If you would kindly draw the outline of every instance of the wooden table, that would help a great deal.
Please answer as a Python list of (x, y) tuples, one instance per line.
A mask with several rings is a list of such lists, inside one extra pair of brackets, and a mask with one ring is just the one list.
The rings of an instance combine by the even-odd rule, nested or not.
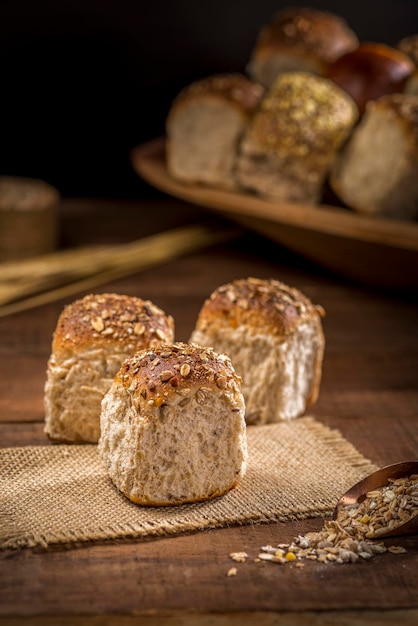
[[(9, 551), (0, 553), (0, 624), (79, 625), (188, 624), (281, 624), (416, 624), (418, 620), (418, 541), (416, 535), (396, 540), (408, 550), (402, 555), (385, 554), (366, 562), (341, 566), (309, 562), (304, 568), (252, 562), (237, 563), (238, 575), (227, 577), (226, 573), (233, 564), (228, 553), (244, 550), (254, 558), (263, 544), (289, 541), (299, 533), (321, 528), (323, 520), (311, 519), (295, 523), (252, 525), (148, 541), (86, 546), (78, 549)], [(327, 310), (324, 327), (327, 342), (320, 399), (310, 412), (320, 421), (338, 429), (364, 455), (379, 466), (418, 457), (418, 307), (411, 296), (391, 295), (347, 283), (323, 272), (259, 236), (246, 232), (236, 240), (191, 254), (100, 287), (100, 291), (115, 291), (149, 298), (176, 318), (177, 339), (187, 341), (202, 302), (217, 286), (240, 276), (274, 277), (299, 288)], [(0, 446), (49, 445), (43, 433), (43, 388), (52, 335), (58, 315), (69, 299), (0, 319)], [(203, 210), (158, 196), (151, 199), (126, 202), (82, 200), (63, 203), (61, 225), (63, 246), (126, 241), (206, 215)]]

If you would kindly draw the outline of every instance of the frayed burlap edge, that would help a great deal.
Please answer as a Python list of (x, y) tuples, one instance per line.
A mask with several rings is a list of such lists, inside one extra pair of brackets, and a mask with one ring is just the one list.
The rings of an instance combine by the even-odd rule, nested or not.
[(248, 428), (249, 464), (246, 475), (239, 485), (224, 496), (211, 501), (174, 507), (140, 507), (131, 503), (113, 486), (101, 465), (96, 446), (73, 446), (59, 445), (0, 449), (0, 537), (0, 549), (12, 549), (38, 546), (44, 548), (59, 544), (75, 545), (80, 543), (111, 540), (153, 538), (222, 527), (255, 523), (282, 522), (329, 515), (343, 491), (377, 468), (337, 431), (326, 426), (309, 416), (292, 421)]

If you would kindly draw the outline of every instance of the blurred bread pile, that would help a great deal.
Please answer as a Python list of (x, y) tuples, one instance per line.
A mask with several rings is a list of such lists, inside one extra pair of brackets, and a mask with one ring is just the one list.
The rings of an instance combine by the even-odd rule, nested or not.
[(326, 189), (330, 189), (344, 206), (359, 213), (408, 220), (418, 218), (418, 35), (407, 36), (394, 48), (381, 43), (360, 42), (356, 34), (340, 16), (311, 8), (288, 8), (280, 11), (261, 29), (243, 74), (223, 74), (206, 77), (183, 88), (172, 104), (167, 119), (167, 168), (170, 175), (184, 184), (200, 184), (239, 192), (254, 193), (270, 201), (286, 201), (318, 204), (323, 200)]

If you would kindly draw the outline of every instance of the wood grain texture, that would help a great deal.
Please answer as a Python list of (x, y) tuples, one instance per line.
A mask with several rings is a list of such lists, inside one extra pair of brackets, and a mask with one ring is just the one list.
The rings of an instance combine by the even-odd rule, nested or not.
[[(175, 624), (231, 625), (240, 623), (265, 625), (392, 624), (415, 624), (418, 616), (418, 538), (412, 535), (395, 541), (408, 550), (402, 555), (383, 554), (369, 562), (339, 566), (307, 562), (304, 568), (252, 562), (262, 545), (291, 540), (295, 535), (322, 527), (320, 518), (285, 524), (250, 525), (142, 542), (120, 542), (49, 551), (31, 550), (0, 552), (0, 624), (92, 625)], [(188, 340), (203, 299), (221, 284), (242, 276), (274, 277), (297, 287), (326, 309), (324, 324), (326, 347), (321, 394), (311, 413), (321, 422), (338, 429), (365, 456), (380, 466), (418, 456), (418, 306), (413, 298), (364, 288), (349, 282), (342, 282), (260, 236), (247, 232), (240, 240), (204, 250), (106, 285), (100, 291), (115, 291), (149, 298), (175, 317), (178, 340)], [(43, 433), (43, 387), (52, 334), (65, 300), (0, 320), (0, 446), (49, 445)], [(153, 228), (177, 225), (192, 208), (193, 218), (204, 213), (197, 208), (163, 200), (159, 203), (68, 202), (60, 218), (64, 235), (72, 245), (113, 240), (116, 227), (120, 241), (138, 237), (139, 229), (149, 234)], [(245, 563), (232, 563), (229, 552), (246, 550), (251, 558)], [(237, 576), (225, 575), (232, 565), (237, 565)], [(111, 226), (117, 212), (117, 227)]]
[(134, 168), (143, 179), (157, 188), (174, 196), (213, 210), (295, 251), (314, 262), (343, 276), (376, 286), (390, 286), (397, 289), (410, 291), (418, 287), (418, 223), (406, 222), (359, 215), (353, 211), (330, 205), (316, 205), (268, 201), (249, 193), (225, 191), (200, 185), (184, 184), (171, 177), (166, 168), (164, 138), (159, 138), (132, 150), (131, 158)]

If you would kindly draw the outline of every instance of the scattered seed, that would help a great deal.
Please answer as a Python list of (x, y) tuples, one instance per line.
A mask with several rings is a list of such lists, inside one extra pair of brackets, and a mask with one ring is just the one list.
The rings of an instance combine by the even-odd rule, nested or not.
[(246, 552), (240, 551), (242, 552), (234, 552), (230, 553), (230, 557), (233, 558), (231, 559), (237, 562), (245, 562), (248, 557), (248, 555)]
[(418, 490), (418, 475), (388, 481), (387, 485), (368, 493), (363, 502), (339, 508), (336, 520), (326, 520), (323, 529), (318, 532), (310, 532), (303, 536), (299, 535), (289, 544), (280, 543), (276, 546), (268, 545), (262, 546), (256, 561), (266, 561), (282, 564), (295, 562), (296, 567), (302, 567), (301, 559), (328, 563), (332, 562), (337, 564), (354, 563), (364, 560), (369, 560), (377, 554), (388, 552), (395, 554), (405, 554), (405, 547), (393, 545), (387, 548), (382, 541), (376, 541), (377, 538), (418, 514), (417, 494)]
[(388, 551), (394, 554), (401, 554), (406, 553), (406, 549), (401, 546), (390, 546), (388, 549)]

